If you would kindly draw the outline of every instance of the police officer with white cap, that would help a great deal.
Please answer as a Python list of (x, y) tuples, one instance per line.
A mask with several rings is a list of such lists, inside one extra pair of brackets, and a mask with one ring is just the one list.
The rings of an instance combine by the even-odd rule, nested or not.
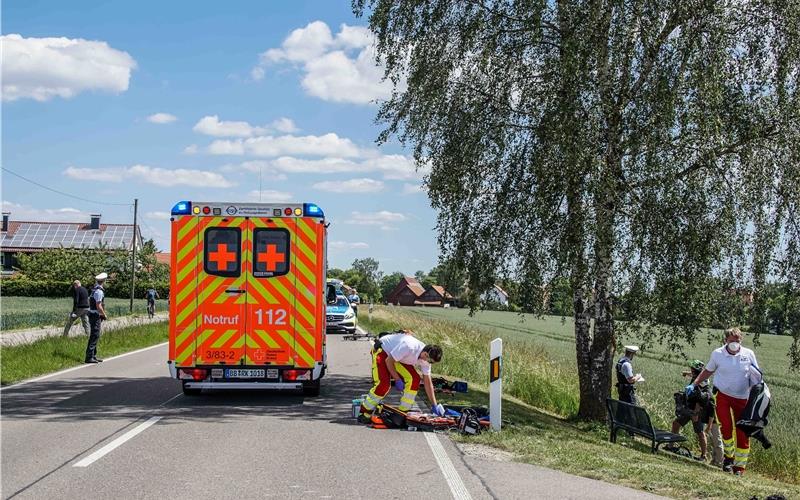
[(101, 363), (103, 360), (96, 357), (97, 349), (97, 344), (101, 334), (101, 325), (103, 320), (107, 319), (104, 307), (104, 290), (103, 285), (108, 276), (104, 271), (95, 277), (96, 283), (92, 288), (89, 297), (90, 308), (88, 313), (90, 326), (90, 334), (85, 355), (85, 363)]
[(635, 392), (635, 384), (644, 380), (641, 374), (633, 374), (632, 359), (639, 350), (638, 346), (629, 345), (625, 347), (625, 352), (624, 356), (620, 358), (616, 365), (616, 369), (618, 394), (618, 400), (632, 404), (638, 404)]

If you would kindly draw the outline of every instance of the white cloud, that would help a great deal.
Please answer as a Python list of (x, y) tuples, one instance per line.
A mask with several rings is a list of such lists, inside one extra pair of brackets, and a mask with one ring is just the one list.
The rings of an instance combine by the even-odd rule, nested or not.
[(251, 68), (251, 74), (250, 72), (251, 79), (255, 81), (259, 81), (263, 79), (265, 75), (265, 71), (263, 67), (258, 66)]
[(310, 61), (322, 55), (333, 44), (333, 37), (327, 24), (321, 21), (310, 22), (305, 28), (299, 28), (292, 31), (283, 42), (280, 49), (270, 49), (260, 55), (261, 63), (288, 61), (297, 62)]
[(353, 211), (349, 219), (344, 222), (347, 224), (373, 226), (377, 226), (384, 230), (395, 230), (394, 224), (406, 221), (408, 217), (401, 213), (386, 211), (372, 212), (366, 213), (357, 211)]
[(244, 121), (220, 121), (217, 115), (212, 116), (205, 116), (198, 121), (193, 128), (194, 132), (217, 137), (249, 137), (260, 134), (266, 131), (259, 127), (255, 127)]
[(192, 144), (184, 148), (183, 153), (187, 155), (193, 155), (198, 153), (198, 147), (196, 144)]
[(294, 197), (292, 193), (274, 190), (266, 189), (260, 192), (257, 190), (250, 191), (247, 195), (248, 200), (255, 201), (259, 201), (265, 203), (274, 203), (289, 202), (294, 200)]
[(259, 64), (251, 70), (251, 76), (255, 81), (263, 78), (267, 67), (282, 63), (290, 63), (300, 66), (303, 72), (302, 85), (308, 94), (328, 101), (366, 104), (389, 97), (392, 87), (391, 81), (383, 81), (383, 68), (375, 63), (374, 38), (366, 27), (342, 24), (336, 36), (332, 36), (330, 28), (324, 22), (314, 21), (305, 27), (294, 30), (282, 43), (280, 48), (269, 49), (260, 55)]
[(330, 248), (351, 250), (352, 249), (365, 249), (370, 248), (368, 244), (364, 242), (359, 242), (337, 241), (331, 241), (327, 244)]
[(236, 185), (218, 173), (201, 170), (189, 169), (169, 169), (139, 165), (134, 165), (129, 167), (103, 168), (98, 169), (69, 167), (62, 173), (68, 177), (83, 180), (89, 182), (114, 182), (118, 183), (130, 181), (135, 181), (165, 187), (169, 187), (181, 185), (186, 186), (210, 188), (226, 188)]
[(103, 91), (120, 94), (128, 89), (132, 70), (136, 68), (136, 61), (126, 52), (111, 48), (106, 42), (64, 38), (25, 38), (18, 34), (0, 36), (2, 47), (2, 99), (7, 102), (28, 97), (38, 101), (46, 101), (55, 97), (70, 98), (84, 91)]
[(214, 140), (208, 148), (208, 152), (217, 155), (247, 155), (259, 157), (275, 157), (287, 155), (331, 156), (338, 157), (359, 157), (362, 153), (350, 139), (340, 137), (333, 132), (319, 136), (295, 136), (291, 135), (251, 137), (247, 139), (227, 140)]
[(298, 132), (300, 130), (291, 119), (285, 117), (281, 117), (270, 124), (271, 128), (275, 129), (276, 131), (289, 134)]
[[(305, 174), (368, 173), (375, 172), (382, 173), (385, 180), (401, 180), (416, 181), (421, 180), (426, 170), (416, 171), (413, 160), (403, 155), (379, 155), (363, 160), (357, 160), (335, 157), (329, 157), (314, 159), (299, 158), (292, 156), (283, 156), (270, 160), (252, 160), (241, 163), (238, 167), (251, 172), (268, 171), (274, 172), (278, 171), (290, 174)], [(231, 171), (235, 167), (227, 167)], [(237, 149), (232, 144), (230, 148)], [(229, 148), (225, 144), (223, 148)]]
[(145, 213), (145, 218), (156, 220), (168, 220), (171, 216), (170, 212), (160, 211), (153, 211)]
[(2, 212), (11, 212), (10, 219), (11, 222), (18, 221), (41, 221), (64, 222), (89, 222), (89, 213), (72, 207), (54, 208), (36, 208), (29, 205), (20, 204), (5, 200), (2, 203)]
[(313, 184), (312, 188), (322, 191), (337, 193), (369, 193), (382, 191), (384, 188), (384, 182), (372, 179), (362, 178), (360, 179), (353, 179), (345, 181), (324, 181)]
[(151, 115), (147, 117), (147, 121), (158, 124), (166, 124), (174, 122), (177, 120), (177, 117), (171, 114), (159, 112)]
[(266, 134), (273, 131), (285, 133), (293, 133), (299, 130), (291, 119), (284, 117), (279, 118), (267, 126), (254, 126), (247, 122), (243, 121), (220, 121), (218, 115), (209, 115), (202, 118), (197, 122), (193, 128), (195, 132), (206, 135), (217, 137), (252, 137)]
[(420, 194), (425, 192), (423, 185), (419, 184), (414, 184), (404, 183), (402, 189), (401, 194), (406, 195)]

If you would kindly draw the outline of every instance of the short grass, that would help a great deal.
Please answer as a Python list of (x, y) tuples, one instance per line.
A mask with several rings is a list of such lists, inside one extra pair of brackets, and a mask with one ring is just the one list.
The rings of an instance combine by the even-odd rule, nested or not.
[[(571, 421), (543, 412), (514, 398), (506, 397), (503, 406), (503, 420), (513, 422), (498, 433), (485, 432), (477, 436), (455, 436), (455, 440), (487, 445), (511, 452), (517, 460), (564, 471), (569, 473), (643, 490), (659, 495), (677, 498), (696, 498), (745, 499), (753, 497), (764, 498), (770, 495), (781, 494), (788, 498), (800, 498), (800, 486), (785, 483), (756, 474), (749, 474), (737, 479), (716, 468), (666, 453), (651, 454), (649, 443), (631, 439), (624, 432), (620, 433), (616, 444), (609, 443), (607, 426)], [(445, 404), (489, 406), (486, 387), (472, 384), (468, 394), (451, 396), (439, 395), (439, 400)]]
[[(389, 330), (400, 326), (413, 328), (429, 342), (440, 342), (445, 350), (444, 362), (436, 371), (476, 383), (486, 382), (487, 378), (488, 343), (491, 339), (500, 336), (504, 341), (504, 393), (540, 409), (568, 419), (577, 412), (578, 386), (575, 364), (574, 340), (571, 322), (552, 317), (538, 319), (528, 316), (522, 321), (515, 313), (482, 312), (470, 318), (466, 311), (426, 308), (386, 308), (378, 309), (368, 318), (362, 318), (362, 325), (371, 330)], [(775, 446), (766, 452), (755, 442), (749, 472), (800, 485), (800, 443), (794, 431), (800, 427), (800, 396), (796, 387), (796, 377), (788, 373), (788, 362), (781, 356), (788, 347), (783, 338), (764, 338), (757, 352), (770, 380), (776, 402), (771, 414), (772, 422), (768, 433)], [(643, 373), (647, 381), (641, 388), (640, 394), (658, 426), (668, 427), (673, 417), (672, 393), (686, 385), (680, 374), (685, 362), (654, 350), (635, 360), (635, 369)], [(689, 350), (689, 356), (706, 359), (712, 347), (699, 346)], [(575, 438), (581, 441), (589, 438), (578, 433)], [(640, 482), (639, 488), (649, 489), (644, 482)], [(690, 436), (690, 446), (696, 441)], [(688, 427), (683, 431), (692, 434)]]
[[(70, 337), (58, 337), (47, 337), (30, 344), (8, 347), (4, 347), (0, 353), (0, 385), (6, 385), (30, 378), (78, 365), (83, 363), (87, 340), (86, 336)], [(167, 323), (154, 323), (115, 330), (102, 334), (98, 346), (98, 355), (102, 358), (113, 356), (166, 341), (168, 337)]]
[[(0, 327), (3, 331), (50, 326), (64, 326), (67, 316), (72, 309), (72, 298), (6, 297), (0, 297)], [(106, 310), (110, 318), (129, 315), (129, 299), (107, 298), (105, 302)], [(135, 299), (133, 312), (136, 316), (146, 314), (146, 301), (142, 299)], [(156, 312), (162, 312), (167, 310), (167, 300), (156, 300)]]

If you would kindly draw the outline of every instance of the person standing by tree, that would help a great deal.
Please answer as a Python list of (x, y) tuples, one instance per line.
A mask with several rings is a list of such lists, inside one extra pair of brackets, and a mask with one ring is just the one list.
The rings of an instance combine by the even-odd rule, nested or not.
[(71, 328), (76, 320), (80, 319), (83, 329), (88, 337), (90, 334), (90, 327), (87, 315), (89, 311), (89, 300), (88, 291), (81, 284), (80, 280), (74, 280), (71, 290), (73, 298), (73, 307), (71, 312), (68, 316), (62, 336), (67, 337)]
[(639, 350), (638, 346), (625, 346), (625, 354), (618, 361), (615, 369), (617, 377), (617, 382), (618, 396), (619, 400), (628, 403), (638, 405), (638, 401), (635, 391), (635, 384), (643, 380), (641, 374), (633, 374), (632, 360)]
[(741, 346), (743, 335), (737, 327), (725, 330), (725, 345), (713, 351), (709, 361), (694, 381), (685, 388), (688, 396), (695, 392), (702, 383), (713, 374), (713, 381), (717, 418), (722, 436), (724, 452), (723, 470), (741, 476), (746, 468), (750, 450), (748, 435), (735, 427), (735, 422), (739, 420), (748, 400), (752, 380), (760, 379), (753, 373), (760, 370), (754, 351)]
[(104, 284), (108, 276), (107, 273), (103, 272), (96, 276), (96, 282), (91, 291), (89, 298), (89, 321), (91, 329), (85, 355), (85, 363), (99, 363), (104, 360), (97, 358), (97, 344), (100, 338), (102, 321), (107, 319), (106, 313), (104, 307)]

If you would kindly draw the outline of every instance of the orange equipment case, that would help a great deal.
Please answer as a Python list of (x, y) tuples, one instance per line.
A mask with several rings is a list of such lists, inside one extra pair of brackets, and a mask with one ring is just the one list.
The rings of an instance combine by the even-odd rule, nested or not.
[(302, 389), (306, 394), (317, 395), (327, 366), (325, 349), (326, 227), (323, 210), (311, 203), (265, 204), (180, 201), (173, 207), (171, 221), (171, 271), (169, 323), (169, 367), (171, 376), (182, 380), (184, 394), (198, 394), (203, 389)]

